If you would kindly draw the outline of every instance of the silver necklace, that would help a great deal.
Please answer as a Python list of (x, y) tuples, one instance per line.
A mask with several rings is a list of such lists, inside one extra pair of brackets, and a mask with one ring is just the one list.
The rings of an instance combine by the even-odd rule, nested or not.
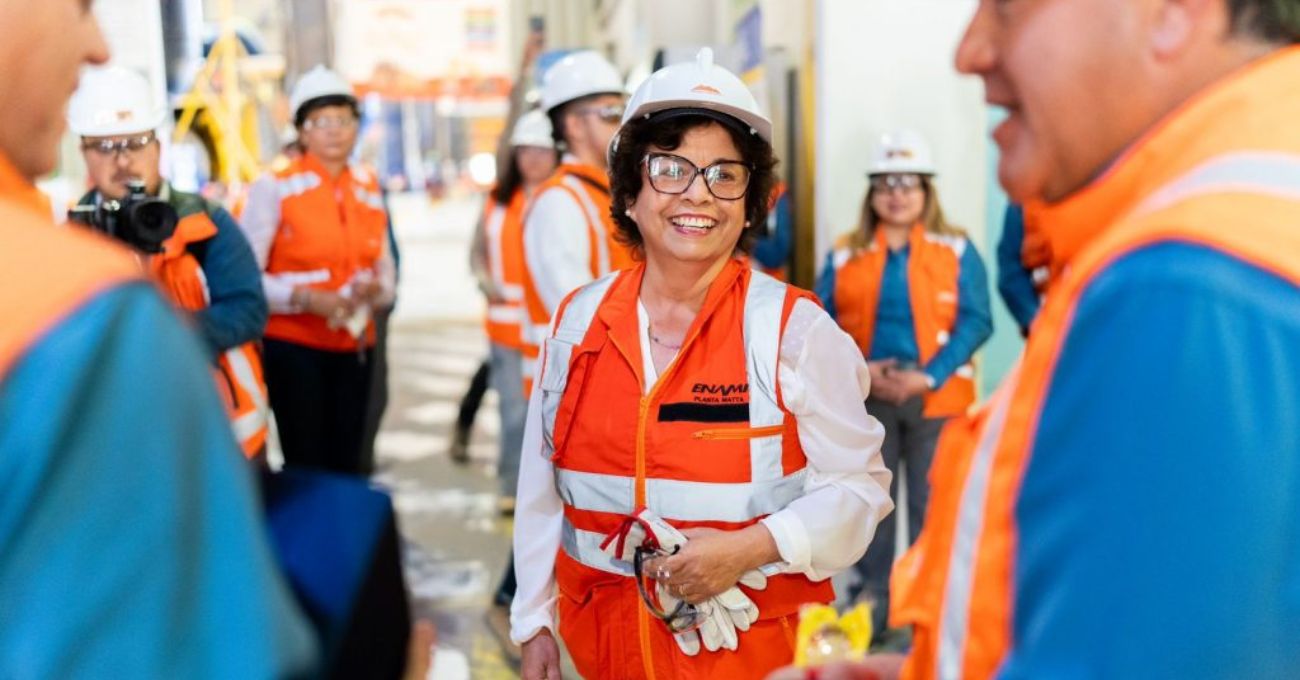
[(652, 325), (648, 325), (648, 334), (652, 342), (670, 350), (677, 351), (681, 349), (683, 345), (681, 344), (673, 345), (662, 340), (654, 334), (653, 327)]

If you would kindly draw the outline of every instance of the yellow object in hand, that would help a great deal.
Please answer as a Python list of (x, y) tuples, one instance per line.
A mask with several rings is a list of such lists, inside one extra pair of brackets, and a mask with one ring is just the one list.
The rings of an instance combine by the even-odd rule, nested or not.
[(873, 634), (869, 605), (861, 603), (841, 615), (830, 605), (805, 605), (800, 611), (795, 654), (795, 665), (800, 668), (811, 668), (838, 661), (862, 660), (866, 656)]

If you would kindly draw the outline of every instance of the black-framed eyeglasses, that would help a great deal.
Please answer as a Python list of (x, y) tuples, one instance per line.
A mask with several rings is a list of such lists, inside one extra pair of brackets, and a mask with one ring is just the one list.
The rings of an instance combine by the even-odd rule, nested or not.
[(115, 157), (120, 154), (130, 157), (146, 148), (157, 139), (153, 133), (148, 134), (119, 138), (86, 139), (82, 141), (81, 148), (104, 157)]
[(871, 188), (876, 191), (885, 192), (896, 190), (908, 191), (921, 188), (925, 185), (922, 175), (909, 173), (900, 173), (898, 174), (887, 174), (875, 175), (870, 178)]
[(611, 104), (602, 106), (592, 106), (581, 108), (575, 112), (579, 115), (595, 115), (602, 121), (607, 123), (616, 124), (621, 123), (626, 109), (624, 104)]
[(673, 154), (661, 153), (648, 153), (643, 160), (651, 187), (660, 193), (679, 196), (689, 190), (697, 175), (702, 175), (707, 189), (715, 197), (722, 200), (738, 200), (746, 195), (752, 173), (750, 165), (739, 161), (720, 161), (701, 169), (688, 159)]
[(351, 128), (357, 125), (358, 121), (356, 117), (352, 116), (323, 116), (325, 115), (305, 120), (302, 126), (304, 130), (322, 130), (345, 129)]
[[(665, 611), (659, 603), (657, 597), (652, 597), (651, 593), (655, 590), (656, 581), (645, 578), (643, 564), (647, 557), (662, 557), (670, 554), (653, 548), (637, 547), (634, 555), (633, 566), (639, 594), (649, 612), (664, 623), (673, 634), (689, 632), (698, 628), (703, 624), (703, 617), (699, 609), (683, 600), (679, 600), (671, 612)], [(647, 587), (647, 580), (651, 582)]]

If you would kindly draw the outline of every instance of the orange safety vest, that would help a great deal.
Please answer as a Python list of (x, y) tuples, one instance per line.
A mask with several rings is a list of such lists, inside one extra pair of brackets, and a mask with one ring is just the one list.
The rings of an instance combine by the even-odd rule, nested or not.
[[(331, 179), (322, 164), (312, 154), (305, 154), (284, 169), (274, 173), (281, 202), (280, 223), (269, 252), (266, 272), (295, 285), (330, 291), (340, 290), (360, 271), (373, 269), (383, 253), (388, 220), (377, 178), (372, 172), (356, 167), (346, 168), (337, 179)], [(267, 324), (266, 337), (291, 342), (321, 350), (343, 352), (357, 349), (358, 341), (343, 328), (330, 328), (325, 318), (312, 314), (273, 314)], [(374, 322), (366, 327), (364, 343), (367, 347), (374, 343)]]
[[(968, 243), (964, 237), (932, 234), (918, 224), (910, 233), (908, 274), (910, 299), (915, 328), (915, 335), (922, 364), (929, 362), (948, 341), (958, 315), (960, 259)], [(848, 239), (843, 239), (834, 252), (832, 260), (836, 273), (834, 296), (837, 320), (843, 329), (856, 341), (864, 356), (869, 356), (874, 333), (882, 279), (888, 252), (884, 232), (879, 229), (866, 248), (853, 248)], [(941, 387), (924, 395), (924, 415), (931, 418), (961, 415), (975, 400), (974, 369), (972, 360), (955, 371)]]
[[(267, 439), (269, 406), (260, 353), (256, 343), (250, 342), (225, 351), (219, 356), (214, 370), (217, 388), (229, 415), (235, 435), (247, 457), (252, 458), (262, 451)], [(183, 215), (173, 235), (163, 244), (164, 252), (148, 257), (149, 271), (164, 293), (175, 304), (191, 313), (209, 306), (210, 296), (200, 262), (187, 250), (188, 245), (213, 238), (217, 233), (217, 227), (206, 212), (198, 211)]]
[(903, 672), (905, 678), (980, 679), (994, 675), (1011, 647), (1014, 551), (1018, 539), (1014, 516), (1021, 480), (1033, 450), (1036, 427), (1065, 338), (1069, 336), (1076, 306), (1097, 274), (1130, 252), (1164, 242), (1196, 243), (1257, 266), (1300, 285), (1300, 230), (1295, 229), (1300, 202), (1300, 99), (1276, 94), (1291, 91), (1300, 80), (1300, 48), (1289, 48), (1260, 60), (1194, 98), (1125, 153), (1099, 180), (1061, 203), (1041, 208), (1050, 230), (1054, 258), (1069, 264), (1051, 290), (1031, 333), (1019, 369), (1010, 375), (989, 405), (976, 414), (950, 423), (943, 433), (931, 472), (932, 493), (921, 538), (893, 569), (891, 622), (914, 627), (914, 646)]
[(833, 594), (830, 581), (814, 582), (802, 575), (771, 575), (766, 590), (745, 592), (760, 608), (760, 622), (740, 635), (739, 650), (685, 656), (665, 626), (643, 608), (629, 564), (612, 559), (600, 550), (600, 543), (640, 507), (647, 507), (676, 527), (710, 527), (729, 531), (747, 527), (803, 496), (807, 462), (798, 437), (795, 418), (783, 407), (777, 375), (779, 344), (794, 302), (812, 295), (751, 270), (739, 259), (731, 261), (714, 281), (676, 359), (646, 394), (636, 302), (645, 266), (608, 275), (576, 291), (561, 305), (554, 335), (545, 341), (545, 364), (540, 379), (544, 452), (554, 463), (557, 489), (564, 504), (563, 536), (555, 567), (559, 596), (559, 629), (581, 675), (592, 678), (757, 678), (792, 660), (797, 610), (803, 603), (831, 601)]
[(122, 283), (142, 277), (139, 268), (125, 250), (117, 247), (104, 237), (81, 230), (59, 229), (52, 224), (49, 213), (42, 213), (32, 186), (17, 174), (0, 155), (0, 281), (0, 320), (0, 380), (42, 336), (96, 295)]
[[(589, 236), (589, 270), (593, 279), (610, 272), (629, 268), (635, 264), (632, 251), (616, 240), (617, 229), (611, 214), (611, 198), (608, 178), (605, 172), (588, 165), (573, 163), (563, 163), (538, 189), (533, 201), (548, 191), (561, 191), (566, 193), (581, 207), (586, 220)], [(541, 338), (545, 337), (550, 325), (551, 313), (544, 304), (525, 260), (524, 294), (529, 326), (525, 328), (523, 355), (524, 391), (526, 395), (531, 393)]]
[(486, 218), (485, 231), (487, 263), (494, 286), (502, 297), (500, 302), (489, 301), (485, 322), (486, 332), (490, 341), (502, 346), (519, 349), (524, 345), (523, 330), (526, 320), (524, 304), (524, 284), (525, 274), (523, 232), (523, 218), (526, 201), (523, 189), (518, 189), (507, 205), (499, 205), (489, 194), (485, 212)]

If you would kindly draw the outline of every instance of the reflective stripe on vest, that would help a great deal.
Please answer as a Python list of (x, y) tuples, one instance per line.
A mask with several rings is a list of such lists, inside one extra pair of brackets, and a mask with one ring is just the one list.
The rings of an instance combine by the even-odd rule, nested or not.
[(590, 190), (580, 178), (570, 174), (563, 177), (562, 184), (571, 190), (573, 195), (577, 197), (586, 216), (590, 227), (590, 235), (597, 258), (594, 264), (593, 273), (601, 273), (611, 271), (611, 260), (608, 240), (610, 235), (604, 232), (607, 228), (605, 220), (588, 193)]
[[(806, 467), (785, 476), (782, 469), (783, 435), (779, 432), (750, 440), (751, 481), (743, 483), (701, 482), (652, 478), (645, 479), (645, 506), (660, 516), (673, 521), (699, 521), (750, 522), (783, 509), (804, 493)], [(749, 421), (752, 428), (782, 427), (786, 415), (778, 403), (777, 370), (787, 285), (761, 273), (753, 271), (746, 294), (743, 325), (749, 400)], [(619, 274), (614, 272), (576, 291), (563, 309), (553, 337), (545, 342), (544, 365), (541, 375), (543, 454), (550, 458), (554, 453), (555, 418), (567, 385), (572, 350), (583, 342), (594, 317)], [(566, 505), (577, 510), (628, 515), (635, 510), (635, 477), (577, 471), (556, 467), (557, 492)], [(585, 566), (612, 574), (631, 575), (627, 564), (614, 561), (598, 548), (604, 536), (575, 528), (566, 519), (563, 524), (562, 547), (570, 558)]]
[(1163, 209), (1190, 198), (1219, 193), (1247, 193), (1280, 198), (1285, 200), (1300, 201), (1300, 157), (1280, 152), (1239, 152), (1222, 155), (1200, 165), (1151, 195), (1135, 211), (1135, 215), (1143, 215)]
[[(995, 453), (1002, 434), (1018, 374), (1018, 367), (1012, 369), (990, 406), (993, 411), (980, 437), (961, 496), (951, 549), (950, 568), (945, 586), (937, 660), (936, 676), (941, 680), (960, 680), (966, 642), (974, 576), (973, 567), (983, 524), (983, 515)], [(971, 565), (966, 568), (958, 568), (958, 565)]]
[(244, 394), (252, 403), (252, 409), (233, 419), (232, 424), (237, 439), (242, 444), (264, 433), (268, 425), (269, 404), (264, 385), (257, 377), (246, 352), (255, 350), (246, 345), (227, 350), (223, 355), (230, 370), (232, 378), (242, 390)]
[(278, 196), (282, 200), (305, 193), (321, 185), (321, 178), (314, 172), (304, 172), (291, 175), (276, 181), (276, 185)]

